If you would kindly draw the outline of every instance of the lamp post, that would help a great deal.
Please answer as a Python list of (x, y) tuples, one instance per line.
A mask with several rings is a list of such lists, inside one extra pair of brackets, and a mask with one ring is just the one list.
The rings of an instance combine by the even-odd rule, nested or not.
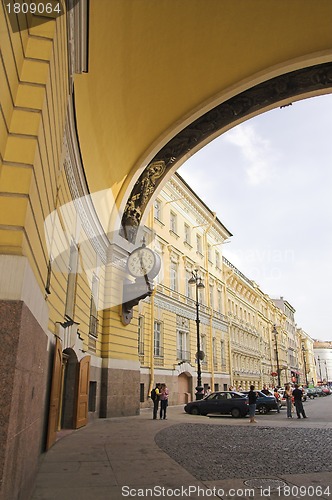
[(195, 288), (196, 293), (195, 297), (196, 309), (196, 322), (197, 344), (197, 351), (196, 355), (197, 363), (197, 379), (196, 396), (196, 400), (199, 400), (203, 398), (203, 390), (201, 376), (201, 362), (204, 358), (204, 354), (201, 350), (200, 345), (200, 330), (199, 307), (199, 289), (206, 288), (202, 282), (202, 278), (198, 275), (198, 271), (194, 270), (191, 277), (188, 282), (191, 285), (195, 285), (196, 289)]
[(278, 348), (277, 337), (278, 333), (276, 327), (276, 325), (273, 325), (273, 329), (272, 332), (274, 333), (275, 339), (276, 360), (277, 364), (277, 371), (278, 383), (278, 387), (281, 387), (280, 374), (279, 361), (278, 352)]
[(321, 370), (320, 357), (318, 356), (317, 358), (319, 366), (320, 384), (321, 382), (322, 384), (322, 377)]
[(304, 364), (305, 376), (306, 387), (308, 387), (307, 371), (306, 362), (305, 351), (306, 353), (305, 348), (303, 343), (302, 345), (303, 360)]

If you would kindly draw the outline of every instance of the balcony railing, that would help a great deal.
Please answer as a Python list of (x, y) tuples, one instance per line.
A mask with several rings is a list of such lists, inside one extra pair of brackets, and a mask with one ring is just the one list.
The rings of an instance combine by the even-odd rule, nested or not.
[[(156, 291), (174, 299), (181, 304), (186, 304), (194, 309), (196, 305), (196, 303), (194, 299), (185, 295), (184, 295), (177, 291), (172, 290), (164, 285), (162, 284), (157, 284)], [(223, 314), (215, 309), (211, 308), (200, 302), (199, 305), (200, 313), (208, 315), (225, 322), (225, 323), (229, 323), (229, 319)]]
[(177, 359), (179, 360), (186, 361), (190, 361), (190, 351), (186, 351), (181, 349), (177, 349)]

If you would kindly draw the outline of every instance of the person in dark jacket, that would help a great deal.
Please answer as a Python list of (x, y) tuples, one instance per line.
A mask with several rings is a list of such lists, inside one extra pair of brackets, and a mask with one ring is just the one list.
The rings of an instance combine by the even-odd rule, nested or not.
[(157, 383), (153, 392), (154, 392), (153, 399), (153, 419), (156, 419), (159, 406), (160, 396), (160, 392), (161, 384), (159, 383)]
[(307, 417), (304, 410), (302, 400), (303, 392), (299, 387), (297, 383), (293, 386), (295, 387), (292, 393), (292, 395), (294, 399), (294, 403), (297, 415), (297, 418), (301, 418), (302, 414), (303, 418), (307, 418)]
[(256, 404), (257, 399), (258, 395), (257, 392), (254, 391), (255, 387), (256, 386), (252, 385), (250, 386), (250, 390), (248, 394), (249, 404), (249, 411), (250, 423), (256, 423), (257, 421), (255, 420)]

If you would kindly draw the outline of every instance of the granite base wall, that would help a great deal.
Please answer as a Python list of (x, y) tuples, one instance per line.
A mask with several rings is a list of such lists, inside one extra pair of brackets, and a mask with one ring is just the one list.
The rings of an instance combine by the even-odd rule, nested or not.
[(139, 370), (124, 370), (109, 368), (102, 368), (101, 394), (100, 409), (100, 417), (105, 418), (138, 415), (140, 411), (139, 395), (140, 375)]
[(45, 402), (48, 360), (47, 349), (47, 336), (26, 305), (21, 301), (0, 301), (0, 392), (1, 396), (0, 417), (0, 500), (26, 500), (31, 495), (38, 466), (38, 462), (43, 445)]

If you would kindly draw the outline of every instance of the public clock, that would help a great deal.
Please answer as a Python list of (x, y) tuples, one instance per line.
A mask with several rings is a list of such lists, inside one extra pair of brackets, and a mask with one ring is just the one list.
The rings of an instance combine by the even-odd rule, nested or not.
[(127, 270), (133, 277), (137, 278), (144, 277), (148, 277), (148, 279), (152, 279), (157, 276), (160, 270), (161, 264), (161, 260), (159, 255), (149, 248), (143, 246), (136, 249), (129, 255), (127, 262)]

